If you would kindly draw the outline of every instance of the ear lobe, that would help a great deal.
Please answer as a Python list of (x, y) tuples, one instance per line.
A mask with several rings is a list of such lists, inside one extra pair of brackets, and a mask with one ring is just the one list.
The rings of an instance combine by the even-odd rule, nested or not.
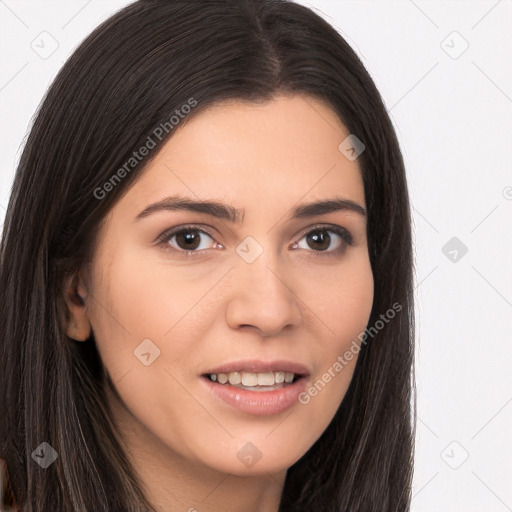
[(91, 337), (92, 329), (86, 310), (86, 303), (87, 293), (77, 273), (67, 279), (63, 290), (65, 302), (68, 314), (62, 320), (63, 324), (63, 328), (69, 338), (75, 341), (85, 341)]

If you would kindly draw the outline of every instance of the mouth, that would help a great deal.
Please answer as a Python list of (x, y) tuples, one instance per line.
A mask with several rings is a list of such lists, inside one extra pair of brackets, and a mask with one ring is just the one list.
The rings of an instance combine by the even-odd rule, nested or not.
[(205, 384), (208, 390), (212, 394), (224, 404), (248, 414), (259, 415), (268, 415), (280, 413), (298, 403), (298, 396), (306, 388), (309, 372), (305, 366), (285, 361), (278, 361), (267, 363), (256, 361), (249, 361), (223, 365), (223, 366), (211, 369), (201, 375), (201, 379)]
[(291, 372), (279, 371), (259, 372), (237, 371), (226, 373), (210, 373), (202, 375), (211, 382), (215, 382), (221, 385), (234, 387), (245, 390), (258, 392), (269, 391), (286, 387), (296, 382), (305, 376), (303, 375)]

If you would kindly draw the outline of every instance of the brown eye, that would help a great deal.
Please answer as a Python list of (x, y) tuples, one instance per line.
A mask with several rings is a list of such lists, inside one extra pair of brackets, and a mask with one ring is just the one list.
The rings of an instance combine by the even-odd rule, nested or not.
[(324, 251), (328, 249), (331, 243), (331, 238), (329, 234), (328, 234), (326, 230), (319, 230), (317, 231), (313, 231), (308, 234), (306, 238), (308, 242), (309, 247), (315, 250)]
[(174, 235), (176, 239), (176, 242), (179, 247), (184, 250), (194, 250), (198, 248), (201, 241), (201, 237), (198, 230), (184, 230)]
[(353, 240), (351, 234), (345, 229), (339, 226), (317, 226), (305, 233), (299, 243), (295, 244), (296, 248), (309, 250), (322, 256), (325, 252), (325, 256), (338, 255), (343, 252), (349, 245), (353, 245)]
[(157, 242), (165, 247), (163, 249), (173, 252), (186, 255), (196, 254), (213, 247), (217, 247), (222, 248), (223, 246), (214, 241), (212, 236), (204, 230), (195, 227), (189, 226), (174, 229), (164, 233), (158, 238)]

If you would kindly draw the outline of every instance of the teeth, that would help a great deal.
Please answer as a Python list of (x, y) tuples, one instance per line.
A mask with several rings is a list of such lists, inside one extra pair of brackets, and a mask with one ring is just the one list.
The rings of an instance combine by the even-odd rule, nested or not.
[(293, 381), (294, 374), (292, 373), (286, 372), (284, 378), (285, 382), (290, 383)]
[(271, 386), (275, 384), (275, 380), (274, 373), (272, 372), (269, 372), (265, 373), (261, 373), (257, 374), (257, 384), (260, 386)]
[(256, 386), (258, 383), (258, 374), (254, 373), (246, 372), (242, 372), (242, 384), (245, 386)]
[(240, 384), (242, 380), (241, 375), (239, 372), (231, 372), (229, 375), (229, 382), (231, 385), (235, 385)]
[(252, 372), (236, 372), (213, 374), (208, 374), (210, 380), (224, 384), (228, 383), (231, 385), (238, 386), (240, 385), (249, 387), (264, 386), (272, 386), (276, 384), (287, 383), (292, 383), (294, 378), (294, 373), (281, 371), (256, 373)]

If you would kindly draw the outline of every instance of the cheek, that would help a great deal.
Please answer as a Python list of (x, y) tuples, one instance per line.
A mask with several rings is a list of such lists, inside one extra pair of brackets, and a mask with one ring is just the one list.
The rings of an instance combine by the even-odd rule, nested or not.
[[(334, 330), (342, 334), (345, 340), (348, 335), (351, 340), (359, 335), (366, 328), (370, 315), (373, 303), (374, 285), (373, 277), (369, 261), (364, 263), (343, 280), (340, 286), (338, 302), (333, 301), (332, 314), (335, 319), (335, 326)], [(335, 305), (337, 305), (337, 312)]]
[(374, 285), (373, 276), (369, 260), (362, 258), (355, 264), (339, 270), (331, 278), (311, 303), (316, 303), (320, 312), (319, 316), (327, 328), (322, 328), (322, 332), (326, 333), (319, 341), (319, 345), (316, 349), (317, 356), (314, 374), (311, 380), (312, 387), (306, 393), (303, 404), (314, 400), (318, 413), (326, 417), (332, 417), (342, 400), (350, 383), (357, 360), (362, 334), (366, 329), (373, 305)]
[(321, 285), (316, 287), (316, 291), (311, 300), (311, 305), (315, 303), (319, 318), (325, 323), (330, 341), (327, 348), (335, 348), (337, 352), (342, 349), (361, 333), (365, 329), (369, 319), (373, 303), (374, 289), (374, 284), (371, 266), (367, 257), (363, 257), (333, 271), (327, 271), (320, 281)]
[[(114, 383), (121, 382), (119, 393), (124, 393), (123, 397), (137, 401), (145, 389), (147, 396), (159, 389), (168, 393), (175, 383), (163, 369), (171, 370), (172, 375), (180, 380), (190, 365), (190, 359), (202, 339), (208, 339), (209, 320), (219, 317), (211, 311), (212, 307), (217, 308), (218, 304), (212, 304), (208, 293), (219, 279), (219, 271), (187, 277), (186, 273), (171, 268), (163, 262), (139, 258), (128, 247), (117, 249), (112, 265), (108, 266), (108, 274), (96, 274), (93, 291), (95, 298), (91, 305), (90, 317), (101, 359)], [(137, 357), (150, 351), (150, 360), (157, 356), (149, 366), (145, 366)]]
[(116, 249), (115, 264), (109, 267), (109, 272), (105, 280), (98, 280), (96, 284), (101, 301), (109, 306), (95, 308), (98, 313), (98, 325), (110, 324), (111, 328), (120, 334), (116, 338), (129, 338), (131, 344), (146, 338), (164, 341), (189, 321), (190, 313), (200, 301), (201, 297), (208, 291), (214, 281), (211, 275), (192, 280), (183, 279), (179, 270), (172, 269), (164, 263), (147, 258), (143, 259), (136, 254), (132, 254), (129, 247)]

